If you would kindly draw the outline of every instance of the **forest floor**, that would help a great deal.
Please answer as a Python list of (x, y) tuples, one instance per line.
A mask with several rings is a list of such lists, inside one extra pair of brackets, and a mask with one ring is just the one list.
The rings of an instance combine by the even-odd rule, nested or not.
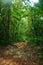
[(39, 46), (32, 48), (34, 47), (32, 47), (28, 44), (26, 43), (28, 42), (21, 42), (17, 43), (14, 43), (10, 44), (5, 47), (1, 47), (0, 45), (0, 65), (43, 65), (43, 62), (40, 61), (37, 56), (38, 51), (40, 47)]

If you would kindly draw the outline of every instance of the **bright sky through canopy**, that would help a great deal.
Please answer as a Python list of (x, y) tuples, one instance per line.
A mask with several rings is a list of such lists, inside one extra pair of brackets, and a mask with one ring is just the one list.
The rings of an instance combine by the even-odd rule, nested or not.
[(33, 8), (34, 4), (34, 3), (38, 3), (40, 1), (38, 0), (28, 0), (32, 3), (30, 4)]
[(26, 5), (30, 5), (32, 8), (34, 5), (34, 3), (38, 3), (40, 1), (38, 0), (28, 0), (30, 1), (25, 0), (25, 2), (23, 2), (24, 6), (26, 2)]
[(30, 2), (37, 3), (38, 3), (38, 0), (30, 0)]

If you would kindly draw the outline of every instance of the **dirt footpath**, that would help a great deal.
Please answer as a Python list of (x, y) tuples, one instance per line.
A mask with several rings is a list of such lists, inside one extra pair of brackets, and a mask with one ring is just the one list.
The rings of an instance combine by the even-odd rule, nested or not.
[(26, 42), (21, 42), (17, 43), (13, 43), (8, 45), (9, 46), (3, 47), (0, 46), (0, 65), (42, 65), (38, 62), (40, 62), (38, 58), (37, 57), (37, 52), (39, 51), (37, 51), (39, 48), (40, 47), (36, 48), (38, 47), (33, 48), (29, 46)]

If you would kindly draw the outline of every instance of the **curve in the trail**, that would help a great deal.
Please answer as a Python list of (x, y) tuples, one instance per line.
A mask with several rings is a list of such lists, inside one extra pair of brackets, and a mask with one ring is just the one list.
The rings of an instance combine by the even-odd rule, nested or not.
[(0, 65), (39, 65), (39, 60), (37, 58), (37, 48), (34, 48), (34, 50), (31, 46), (27, 46), (29, 45), (25, 42), (21, 42), (17, 43), (10, 44), (6, 47), (0, 47)]

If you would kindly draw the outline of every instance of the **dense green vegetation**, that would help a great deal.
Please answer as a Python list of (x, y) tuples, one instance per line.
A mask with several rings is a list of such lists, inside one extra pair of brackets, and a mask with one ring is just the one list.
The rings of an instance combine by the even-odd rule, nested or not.
[[(39, 0), (39, 3), (34, 4), (34, 6), (32, 7), (29, 5), (28, 4), (29, 1), (27, 0), (27, 2), (26, 4), (25, 2), (26, 0), (9, 0), (9, 2), (6, 2), (7, 0), (2, 1), (4, 0), (0, 1), (0, 44), (4, 44), (12, 42), (20, 42), (25, 41), (29, 42), (31, 46), (35, 46), (38, 45), (42, 48), (40, 49), (41, 51), (42, 52), (37, 55), (41, 58), (42, 58), (43, 54), (42, 50), (43, 48), (43, 0)], [(24, 5), (23, 3), (24, 2)]]

